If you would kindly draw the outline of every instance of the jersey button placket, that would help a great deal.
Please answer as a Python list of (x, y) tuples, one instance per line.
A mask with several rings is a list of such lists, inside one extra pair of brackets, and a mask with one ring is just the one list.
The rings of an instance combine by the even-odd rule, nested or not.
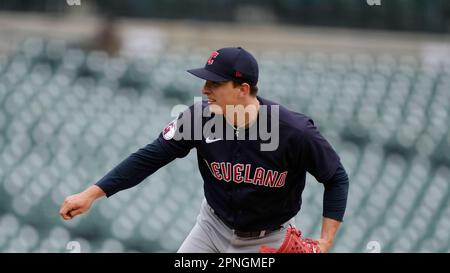
[(239, 143), (238, 143), (233, 152), (232, 156), (233, 164), (240, 163), (239, 161), (241, 154), (241, 148)]
[[(238, 218), (239, 218), (239, 215), (236, 210), (239, 206), (238, 204), (239, 196), (239, 188), (240, 184), (232, 183), (231, 194), (231, 202), (233, 209), (234, 207), (233, 218), (235, 223)], [(232, 163), (233, 167), (236, 164), (241, 163), (240, 157), (241, 155), (241, 146), (239, 142), (240, 141), (235, 141), (236, 144), (233, 150), (232, 155)]]

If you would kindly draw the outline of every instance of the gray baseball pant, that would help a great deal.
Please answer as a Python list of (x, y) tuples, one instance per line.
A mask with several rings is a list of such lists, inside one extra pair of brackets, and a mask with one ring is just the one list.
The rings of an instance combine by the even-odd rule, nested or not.
[(206, 200), (204, 199), (201, 205), (200, 211), (195, 225), (178, 250), (177, 253), (254, 253), (259, 252), (260, 246), (265, 245), (277, 248), (282, 244), (285, 236), (287, 227), (290, 225), (295, 226), (295, 219), (293, 218), (283, 224), (281, 228), (266, 235), (247, 238), (243, 238), (236, 235), (233, 230), (223, 223), (213, 211), (213, 209), (208, 205)]

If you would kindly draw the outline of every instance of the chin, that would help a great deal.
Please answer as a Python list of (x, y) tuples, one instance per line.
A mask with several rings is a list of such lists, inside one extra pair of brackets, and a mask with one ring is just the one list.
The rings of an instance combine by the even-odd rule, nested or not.
[(223, 110), (222, 109), (219, 105), (215, 104), (209, 104), (209, 109), (211, 113), (218, 114), (220, 115), (223, 114)]

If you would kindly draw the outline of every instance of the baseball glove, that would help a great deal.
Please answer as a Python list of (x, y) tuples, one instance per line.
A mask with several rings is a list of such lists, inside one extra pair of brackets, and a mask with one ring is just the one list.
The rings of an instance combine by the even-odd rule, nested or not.
[(284, 241), (278, 249), (272, 247), (266, 246), (261, 246), (259, 252), (262, 253), (321, 253), (320, 249), (318, 245), (318, 241), (307, 238), (301, 238), (301, 231), (296, 229), (295, 227), (290, 226), (287, 230)]

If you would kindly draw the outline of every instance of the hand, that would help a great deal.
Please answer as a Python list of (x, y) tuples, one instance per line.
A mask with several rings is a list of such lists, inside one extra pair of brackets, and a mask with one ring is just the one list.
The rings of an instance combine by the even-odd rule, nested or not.
[(97, 186), (91, 186), (83, 192), (66, 197), (60, 208), (59, 214), (64, 220), (68, 220), (72, 219), (76, 216), (88, 211), (94, 201), (98, 198), (106, 194)]
[(320, 249), (321, 252), (324, 253), (328, 252), (328, 251), (331, 247), (333, 243), (333, 242), (322, 238), (320, 239), (318, 239), (318, 245)]
[(93, 199), (92, 199), (87, 196), (82, 192), (77, 194), (66, 197), (62, 205), (61, 204), (60, 212), (59, 212), (61, 216), (64, 220), (68, 220), (72, 219), (76, 216), (85, 212), (90, 208), (93, 201)]

